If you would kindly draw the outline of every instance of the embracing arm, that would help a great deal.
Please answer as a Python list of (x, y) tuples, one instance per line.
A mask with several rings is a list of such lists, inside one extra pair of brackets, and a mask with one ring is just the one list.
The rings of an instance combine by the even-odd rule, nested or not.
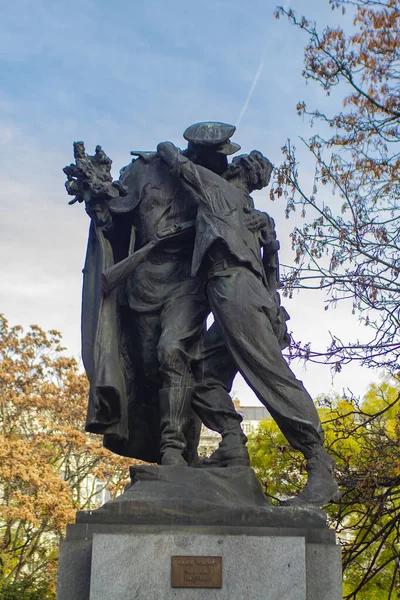
[(163, 142), (157, 145), (157, 154), (168, 166), (172, 175), (181, 178), (185, 187), (189, 189), (195, 201), (198, 203), (207, 199), (208, 198), (208, 194), (203, 184), (200, 172), (196, 165), (181, 153), (179, 149), (172, 142)]

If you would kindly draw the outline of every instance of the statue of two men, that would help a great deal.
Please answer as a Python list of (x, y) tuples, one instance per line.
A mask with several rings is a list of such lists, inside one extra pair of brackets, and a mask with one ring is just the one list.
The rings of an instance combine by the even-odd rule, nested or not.
[[(165, 465), (197, 466), (197, 451), (201, 422), (222, 435), (218, 449), (199, 466), (206, 467), (250, 466), (245, 436), (229, 393), (235, 375), (239, 370), (293, 447), (301, 451), (307, 460), (308, 481), (302, 493), (287, 503), (323, 505), (339, 495), (332, 473), (333, 461), (323, 447), (323, 429), (311, 398), (282, 357), (281, 349), (288, 345), (287, 314), (280, 304), (277, 288), (278, 278), (277, 243), (273, 219), (255, 209), (250, 193), (268, 185), (273, 165), (258, 151), (236, 157), (228, 164), (227, 157), (241, 148), (230, 140), (236, 128), (226, 124), (209, 122), (192, 125), (183, 134), (189, 145), (183, 152), (169, 142), (160, 143), (156, 152), (132, 152), (137, 158), (121, 171), (119, 182), (111, 181), (111, 161), (98, 146), (94, 158), (86, 155), (82, 142), (75, 143), (75, 164), (65, 168), (67, 192), (84, 202), (91, 221), (84, 275), (82, 322), (82, 355), (90, 386), (86, 431), (104, 435), (104, 445), (115, 453)], [(207, 330), (206, 319), (212, 311), (214, 324)]]

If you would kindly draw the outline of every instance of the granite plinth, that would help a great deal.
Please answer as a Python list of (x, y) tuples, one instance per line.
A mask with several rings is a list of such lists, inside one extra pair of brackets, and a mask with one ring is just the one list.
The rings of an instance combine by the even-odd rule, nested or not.
[[(179, 534), (144, 536), (100, 535), (94, 536), (90, 600), (138, 600), (183, 598), (187, 600), (215, 600), (236, 600), (250, 597), (254, 600), (307, 600), (306, 584), (305, 544), (303, 539), (227, 536)], [(187, 556), (222, 556), (222, 589), (176, 589), (171, 587), (171, 556)]]
[(306, 558), (307, 600), (342, 600), (342, 571), (341, 550), (339, 545), (315, 544), (311, 543), (306, 545)]
[(92, 541), (84, 537), (74, 540), (62, 540), (60, 544), (59, 557), (57, 587), (57, 598), (66, 599), (80, 599), (85, 600), (89, 598), (90, 590), (90, 585), (92, 554)]
[[(132, 483), (121, 496), (95, 511), (77, 512), (77, 524), (67, 526), (67, 539), (61, 544), (57, 596), (57, 600), (147, 599), (183, 598), (197, 600), (219, 598), (233, 600), (247, 598), (277, 600), (342, 600), (340, 550), (335, 541), (335, 533), (327, 528), (325, 512), (316, 509), (303, 507), (276, 507), (269, 504), (252, 470), (247, 468), (211, 469), (148, 466), (132, 468)], [(221, 589), (177, 589), (171, 587), (171, 559), (172, 555), (196, 555), (223, 556), (223, 585)]]

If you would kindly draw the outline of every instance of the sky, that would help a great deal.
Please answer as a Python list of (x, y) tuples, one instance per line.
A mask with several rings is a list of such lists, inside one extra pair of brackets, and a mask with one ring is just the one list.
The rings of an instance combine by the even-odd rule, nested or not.
[[(192, 123), (209, 119), (238, 125), (234, 140), (241, 144), (243, 153), (258, 148), (276, 165), (281, 161), (281, 148), (288, 137), (300, 148), (299, 136), (310, 135), (309, 123), (297, 116), (295, 107), (299, 99), (331, 112), (339, 107), (316, 86), (306, 85), (301, 75), (306, 37), (287, 23), (274, 17), (275, 2), (268, 0), (204, 0), (197, 2), (178, 0), (34, 0), (15, 0), (0, 4), (0, 310), (11, 323), (26, 327), (34, 323), (45, 329), (58, 329), (62, 334), (67, 353), (80, 357), (80, 310), (82, 269), (87, 238), (88, 218), (81, 204), (68, 205), (62, 168), (73, 160), (72, 141), (83, 140), (90, 154), (99, 143), (113, 160), (113, 174), (116, 179), (120, 168), (131, 161), (130, 150), (154, 150), (159, 141), (170, 140), (184, 148), (183, 131)], [(313, 348), (325, 348), (331, 330), (344, 339), (365, 339), (366, 334), (347, 304), (325, 312), (325, 295), (318, 291), (298, 294), (284, 303), (292, 318), (289, 324), (295, 338), (311, 342)], [(302, 379), (312, 396), (348, 389), (361, 395), (378, 374), (351, 365), (333, 379), (329, 366), (292, 365), (297, 376)], [(281, 261), (293, 265), (289, 233), (300, 220), (297, 214), (286, 221), (283, 202), (271, 202), (266, 191), (253, 195), (258, 208), (274, 216), (281, 245)], [(340, 13), (332, 12), (326, 0), (293, 0), (290, 6), (323, 27), (340, 22)], [(258, 403), (243, 381), (237, 378), (233, 390), (244, 404)], [(305, 151), (300, 151), (300, 174), (307, 186), (314, 166)]]

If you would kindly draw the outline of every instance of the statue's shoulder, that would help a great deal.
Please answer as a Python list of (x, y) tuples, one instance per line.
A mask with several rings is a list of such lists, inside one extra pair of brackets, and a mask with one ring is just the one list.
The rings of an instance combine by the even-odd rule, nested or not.
[(142, 151), (132, 151), (131, 154), (135, 156), (129, 164), (120, 169), (120, 181), (128, 190), (128, 194), (123, 197), (118, 197), (110, 201), (109, 208), (113, 213), (125, 213), (134, 209), (138, 204), (140, 200), (141, 192), (143, 185), (147, 182), (150, 175), (148, 170), (158, 159), (156, 152)]
[(157, 155), (157, 152), (145, 151), (131, 151), (131, 155), (135, 156), (129, 164), (121, 168), (119, 172), (121, 179), (127, 177), (128, 174), (134, 173), (139, 170), (145, 165), (147, 165), (151, 163)]
[[(131, 151), (131, 156), (136, 156), (140, 159), (146, 163), (150, 163), (156, 156), (158, 154), (154, 151)], [(136, 162), (137, 159), (133, 159), (132, 162)]]

